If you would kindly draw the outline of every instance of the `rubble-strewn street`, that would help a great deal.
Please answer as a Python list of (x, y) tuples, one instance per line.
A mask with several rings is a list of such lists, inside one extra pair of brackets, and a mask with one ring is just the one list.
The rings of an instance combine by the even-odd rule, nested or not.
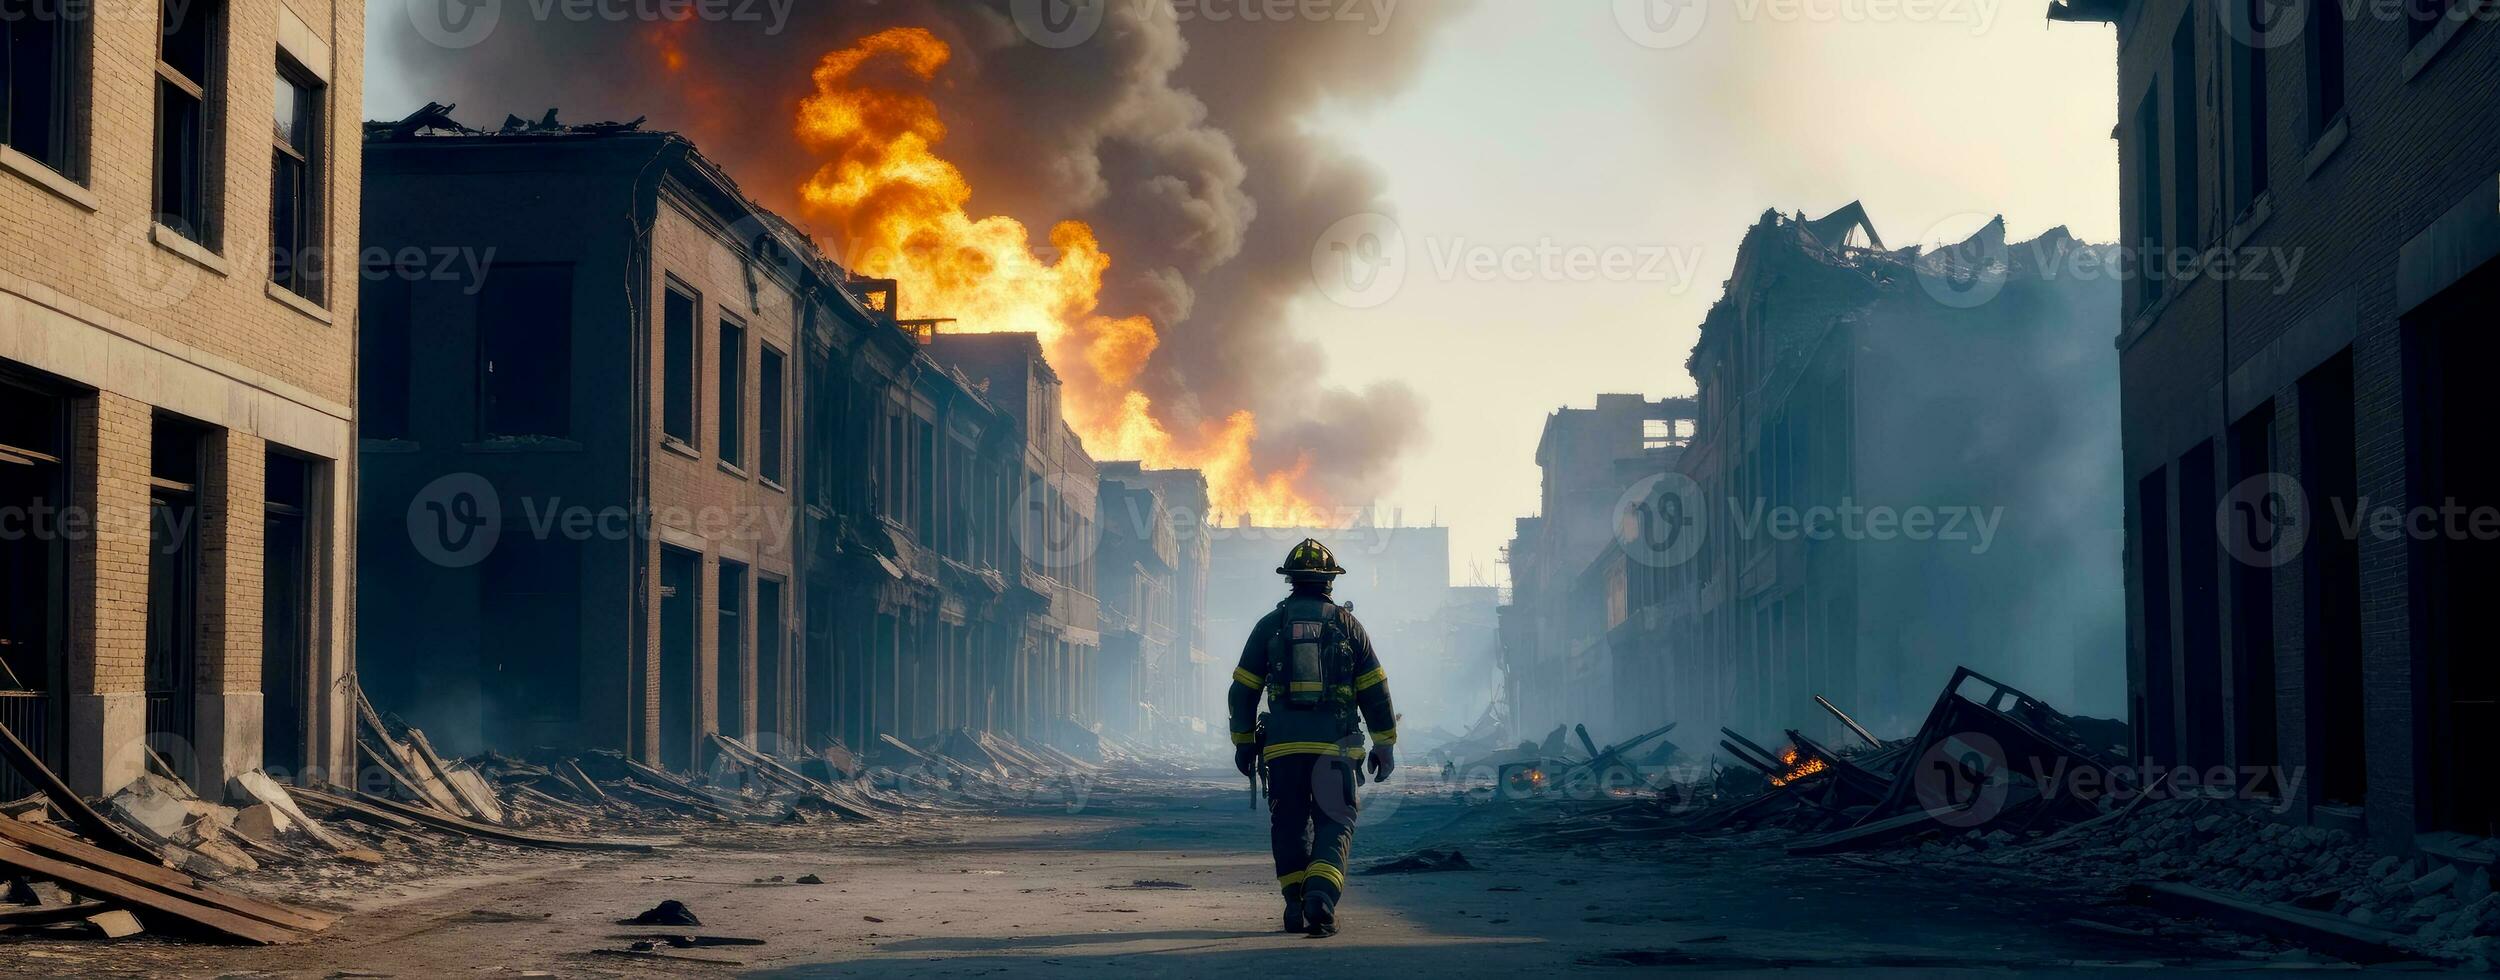
[[(2016, 970), (2043, 973), (2098, 965), (2227, 967), (2316, 961), (2206, 928), (2171, 925), (2082, 883), (1980, 865), (1909, 868), (1789, 857), (1754, 833), (1712, 837), (1623, 835), (1576, 842), (1546, 832), (1566, 804), (1461, 804), (1432, 775), (1370, 791), (1355, 864), (1362, 869), (1425, 849), (1459, 849), (1469, 870), (1354, 875), (1343, 935), (1323, 941), (1276, 931), (1274, 887), (1263, 859), (1264, 815), (1245, 810), (1243, 789), (1206, 778), (1105, 777), (1080, 807), (997, 808), (974, 815), (922, 816), (866, 828), (848, 824), (690, 827), (685, 844), (648, 855), (585, 856), (470, 842), (431, 845), (426, 864), (342, 865), (251, 880), (252, 889), (344, 912), (339, 924), (305, 945), (247, 949), (138, 938), (107, 947), (84, 941), (19, 941), (9, 946), (9, 972), (26, 975), (575, 976), (718, 971), (708, 960), (799, 976), (1093, 976), (1104, 970), (1180, 977), (1292, 970), (1293, 957), (1325, 957), (1330, 973), (1646, 972), (1675, 967), (1740, 970), (1810, 967), (1890, 968), (1903, 977)], [(682, 902), (703, 925), (667, 928), (618, 925), (667, 899)], [(761, 940), (635, 955), (633, 938), (682, 935)]]

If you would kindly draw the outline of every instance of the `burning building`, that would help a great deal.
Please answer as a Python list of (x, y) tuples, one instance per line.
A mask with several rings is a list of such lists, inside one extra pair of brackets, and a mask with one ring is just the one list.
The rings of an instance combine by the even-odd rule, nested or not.
[(2500, 507), (2500, 478), (2478, 424), (2494, 414), (2492, 308), (2500, 283), (2500, 217), (2493, 175), (2500, 162), (2500, 43), (2483, 4), (2441, 0), (2374, 6), (2316, 3), (2280, 11), (2164, 0), (2063, 0), (2049, 15), (2116, 28), (2122, 228), (2133, 269), (2114, 328), (2121, 366), (2129, 560), (2126, 569), (2130, 693), (2141, 755), (2161, 763), (2294, 771), (2288, 803), (2313, 824), (2357, 830), (2384, 847), (2500, 833), (2500, 792), (2466, 760), (2500, 735), (2500, 676), (2487, 652), (2500, 624), (2481, 599), (2500, 564), (2491, 524)]
[(863, 279), (830, 262), (681, 137), (624, 124), (580, 126), (513, 120), (495, 133), (468, 130), (435, 110), (373, 128), (365, 151), (375, 208), (365, 214), (366, 238), (385, 254), (447, 250), (480, 258), (465, 274), (368, 280), (363, 402), (367, 408), (363, 583), (379, 598), (365, 609), (366, 685), (376, 703), (425, 727), (451, 751), (619, 748), (672, 769), (700, 765), (711, 734), (784, 750), (922, 736), (953, 726), (1032, 729), (1091, 711), (1082, 683), (1095, 648), (1091, 563), (1076, 549), (1094, 521), (1095, 467), (1058, 412), (1058, 383), (1031, 334), (935, 335), (935, 324), (899, 319), (898, 283)]
[(1144, 733), (1152, 720), (1148, 714), (1159, 691), (1154, 676), (1172, 671), (1177, 633), (1179, 552), (1172, 519), (1160, 492), (1145, 482), (1140, 464), (1128, 462), (1103, 465), (1099, 502), (1102, 536), (1095, 559), (1100, 587), (1102, 631), (1099, 695), (1102, 721), (1131, 733)]
[[(145, 5), (145, 17), (99, 16), (86, 4), (12, 4), (0, 20), (0, 397), (0, 721), (82, 795), (109, 795), (147, 772), (150, 748), (206, 797), (223, 797), (232, 778), (262, 767), (285, 778), (327, 779), (347, 763), (353, 719), (341, 686), (354, 661), (350, 528), (353, 520), (358, 133), (364, 64), (361, 3), (218, 3)], [(0, 795), (31, 791), (15, 774), (0, 773)]]

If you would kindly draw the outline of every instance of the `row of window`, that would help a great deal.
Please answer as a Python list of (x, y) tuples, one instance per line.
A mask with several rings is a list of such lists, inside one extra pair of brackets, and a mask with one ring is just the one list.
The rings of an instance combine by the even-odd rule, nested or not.
[[(2137, 241), (2158, 249), (2161, 261), (2146, 261), (2147, 275), (2136, 299), (2138, 312), (2154, 307), (2164, 297), (2163, 276), (2170, 258), (2203, 246), (2220, 230), (2200, 227), (2202, 199), (2196, 59), (2200, 5), (2192, 5), (2173, 32), (2167, 76), (2169, 138), (2165, 141), (2161, 117), (2165, 89), (2159, 84), (2149, 86), (2134, 110), (2131, 125), (2135, 154)], [(2261, 40), (2267, 33), (2295, 29), (2276, 22), (2274, 0), (2227, 0), (2219, 9), (2224, 20), (2215, 36), (2227, 54), (2216, 65), (2225, 75), (2225, 170), (2231, 221), (2248, 217), (2269, 189), (2271, 109), (2267, 90), (2269, 46)], [(2346, 110), (2348, 3), (2307, 3), (2300, 31), (2306, 98), (2308, 146), (2328, 136)], [(2405, 0), (2407, 45), (2420, 44), (2460, 11), (2456, 0)], [(2169, 147), (2169, 199), (2165, 201), (2162, 148)]]
[[(747, 458), (748, 389), (747, 365), (748, 331), (744, 324), (726, 315), (719, 319), (715, 422), (718, 458), (723, 464), (743, 471), (750, 465), (764, 481), (783, 482), (786, 468), (787, 356), (771, 344), (758, 344), (755, 414), (758, 456)], [(700, 298), (673, 286), (665, 294), (661, 351), (663, 387), (663, 436), (688, 449), (698, 448), (698, 382), (700, 353), (697, 338)]]
[[(153, 207), (158, 223), (213, 252), (222, 248), (222, 171), (226, 91), (224, 73), (227, 15), (225, 0), (162, 0), (154, 91)], [(54, 0), (0, 0), (0, 143), (81, 186), (86, 182), (93, 12)], [(273, 86), (268, 281), (315, 303), (324, 302), (321, 260), (325, 172), (321, 155), (327, 91), (313, 73), (280, 51)]]

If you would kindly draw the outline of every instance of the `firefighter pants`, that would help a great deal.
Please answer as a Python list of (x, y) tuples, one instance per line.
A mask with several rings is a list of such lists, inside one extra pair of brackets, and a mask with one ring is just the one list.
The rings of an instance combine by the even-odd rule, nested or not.
[(1288, 899), (1296, 899), (1313, 890), (1325, 894), (1332, 904), (1342, 895), (1356, 817), (1357, 761), (1331, 755), (1285, 755), (1268, 761), (1272, 844), (1279, 883)]

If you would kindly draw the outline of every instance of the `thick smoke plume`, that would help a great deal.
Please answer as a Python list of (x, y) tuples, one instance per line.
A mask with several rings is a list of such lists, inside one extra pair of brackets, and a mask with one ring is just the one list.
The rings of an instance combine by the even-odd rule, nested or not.
[[(1422, 437), (1422, 408), (1411, 390), (1393, 384), (1356, 391), (1323, 387), (1323, 352), (1291, 331), (1289, 304), (1313, 288), (1311, 252), (1326, 228), (1349, 215), (1382, 210), (1383, 177), (1305, 125), (1316, 108), (1377, 100), (1397, 92), (1415, 72), (1437, 30), (1473, 2), (1375, 5), (1364, 19), (1215, 20), (1208, 5), (1154, 0), (1099, 0), (1100, 28), (1066, 47), (1036, 42), (1027, 0), (800, 2), (777, 31), (772, 20), (618, 22), (534, 16), (537, 6), (508, 2), (494, 31), (469, 48), (440, 47), (396, 16), (379, 19), (386, 56), (403, 64), (421, 95), (459, 104), (472, 125), (560, 105), (569, 121), (641, 117), (694, 138), (767, 206), (804, 220), (799, 189), (823, 163), (791, 131), (823, 57), (888, 27), (921, 27), (945, 42), (954, 57), (930, 88), (947, 128), (943, 151), (972, 184), (974, 213), (1006, 215), (1038, 229), (1072, 218), (1092, 225), (1112, 263), (1101, 296), (1104, 315), (1151, 317), (1162, 337), (1137, 384), (1172, 433), (1209, 431), (1245, 409), (1259, 416), (1254, 455), (1262, 472), (1311, 463), (1299, 489), (1319, 503), (1358, 503), (1380, 493), (1394, 477), (1396, 459)], [(814, 228), (839, 253), (839, 237)]]

